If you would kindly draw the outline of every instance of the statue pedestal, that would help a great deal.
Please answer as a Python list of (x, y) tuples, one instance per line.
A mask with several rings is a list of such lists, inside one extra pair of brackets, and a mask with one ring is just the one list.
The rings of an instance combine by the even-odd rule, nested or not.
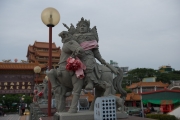
[[(54, 115), (53, 120), (94, 120), (94, 111), (80, 111), (76, 113), (71, 113), (65, 112), (57, 113), (57, 111)], [(128, 115), (125, 113), (116, 112), (118, 113), (115, 115), (117, 115), (117, 119), (122, 118), (120, 119), (124, 118), (128, 118)]]

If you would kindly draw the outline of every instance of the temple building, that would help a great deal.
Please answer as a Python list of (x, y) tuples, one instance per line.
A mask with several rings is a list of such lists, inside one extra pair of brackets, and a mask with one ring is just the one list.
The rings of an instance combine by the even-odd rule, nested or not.
[(145, 82), (139, 81), (141, 82), (133, 83), (129, 86), (126, 86), (126, 88), (131, 90), (132, 92), (136, 93), (151, 92), (152, 91), (163, 90), (163, 89), (168, 87), (170, 85), (166, 83), (162, 83), (161, 81), (157, 82)]
[[(139, 106), (141, 101), (142, 101), (144, 107), (145, 107), (149, 108), (153, 106), (155, 110), (165, 113), (172, 111), (175, 108), (173, 107), (179, 104), (177, 103), (180, 103), (179, 95), (180, 93), (179, 89), (173, 89), (177, 87), (172, 88), (174, 87), (173, 86), (166, 83), (162, 83), (161, 81), (157, 82), (156, 82), (154, 77), (150, 77), (152, 78), (145, 78), (141, 81), (136, 83), (132, 83), (130, 86), (126, 86), (126, 88), (131, 90), (133, 92), (128, 94), (126, 98), (126, 103), (125, 101), (126, 106), (134, 106), (138, 107)], [(148, 81), (150, 82), (145, 82)]]
[[(15, 62), (0, 62), (0, 94), (8, 94), (25, 93), (33, 93), (34, 87), (35, 82), (39, 83), (42, 82), (45, 77), (44, 71), (46, 70), (46, 65), (40, 65), (37, 63), (25, 63), (19, 62), (21, 63)], [(35, 66), (37, 66), (41, 67), (41, 71), (37, 79), (33, 70)]]
[(165, 66), (160, 66), (159, 68), (159, 72), (164, 73), (168, 73), (174, 71), (176, 71), (169, 65), (163, 65)]
[[(27, 56), (27, 60), (22, 60), (18, 61), (18, 59), (14, 59), (14, 61), (11, 61), (11, 59), (7, 60), (2, 60), (4, 61), (0, 62), (0, 94), (7, 94), (26, 93), (33, 93), (35, 83), (42, 83), (45, 78), (47, 69), (48, 69), (49, 43), (47, 42), (39, 42), (35, 41), (33, 45), (29, 45), (28, 48), (26, 58)], [(60, 57), (61, 52), (60, 47), (56, 47), (56, 43), (52, 43), (52, 68), (57, 68)], [(38, 66), (42, 69), (41, 70), (39, 73), (35, 73), (34, 70), (34, 69), (37, 65)]]
[[(27, 56), (26, 54), (27, 60), (30, 62), (28, 63), (33, 63), (37, 62), (42, 65), (48, 65), (49, 48), (49, 43), (47, 42), (39, 42), (35, 41), (33, 45), (29, 45), (28, 47)], [(58, 67), (58, 63), (60, 58), (61, 52), (60, 47), (56, 47), (56, 44), (54, 43), (52, 43), (52, 68), (56, 68)]]

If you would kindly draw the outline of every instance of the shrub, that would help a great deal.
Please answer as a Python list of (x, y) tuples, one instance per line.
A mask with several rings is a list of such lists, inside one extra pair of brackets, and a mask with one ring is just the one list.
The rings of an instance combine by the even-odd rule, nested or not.
[(146, 117), (149, 118), (160, 120), (177, 120), (177, 119), (174, 115), (160, 114), (147, 114)]

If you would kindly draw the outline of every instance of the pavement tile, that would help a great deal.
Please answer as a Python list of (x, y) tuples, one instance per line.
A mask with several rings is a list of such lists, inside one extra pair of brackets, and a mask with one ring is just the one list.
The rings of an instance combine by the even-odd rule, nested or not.
[(19, 120), (21, 116), (20, 116), (17, 114), (9, 114), (5, 116), (1, 116), (0, 119), (1, 120)]

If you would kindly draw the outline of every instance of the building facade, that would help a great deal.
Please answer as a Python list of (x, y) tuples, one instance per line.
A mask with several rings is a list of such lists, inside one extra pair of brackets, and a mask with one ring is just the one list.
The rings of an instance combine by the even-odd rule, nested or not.
[[(25, 93), (33, 93), (34, 87), (35, 82), (41, 83), (44, 78), (46, 74), (44, 74), (44, 72), (46, 69), (46, 65), (40, 65), (37, 63), (28, 63), (6, 62), (0, 62), (0, 94), (8, 94)], [(37, 79), (33, 70), (35, 66), (40, 66), (42, 70), (38, 77)]]
[[(49, 43), (47, 42), (39, 42), (35, 41), (33, 45), (29, 45), (28, 48), (27, 54), (26, 56), (29, 63), (34, 63), (36, 62), (42, 65), (46, 65), (48, 66), (49, 50)], [(58, 66), (59, 61), (61, 53), (60, 47), (56, 47), (56, 44), (54, 43), (52, 43), (52, 68), (57, 68)]]
[(137, 83), (132, 83), (131, 85), (126, 87), (127, 89), (131, 89), (132, 92), (137, 93), (151, 92), (152, 91), (163, 90), (163, 89), (168, 87), (170, 85), (166, 83), (162, 83), (161, 81), (157, 82), (143, 82), (141, 81)]
[[(29, 93), (33, 93), (35, 83), (42, 83), (45, 78), (47, 69), (48, 69), (49, 45), (49, 43), (45, 42), (39, 42), (35, 41), (33, 45), (29, 45), (28, 48), (26, 58), (27, 56), (27, 62), (26, 60), (22, 60), (19, 62), (18, 63), (18, 59), (14, 59), (13, 63), (11, 60), (4, 60), (1, 62), (0, 63), (0, 94), (4, 94)], [(60, 47), (56, 47), (56, 43), (52, 43), (52, 68), (57, 68), (60, 57), (61, 52)], [(34, 68), (38, 65), (41, 69), (40, 73), (36, 74), (35, 75)]]
[(159, 72), (164, 73), (168, 73), (174, 71), (174, 69), (169, 65), (163, 65), (165, 66), (160, 66), (159, 68)]

